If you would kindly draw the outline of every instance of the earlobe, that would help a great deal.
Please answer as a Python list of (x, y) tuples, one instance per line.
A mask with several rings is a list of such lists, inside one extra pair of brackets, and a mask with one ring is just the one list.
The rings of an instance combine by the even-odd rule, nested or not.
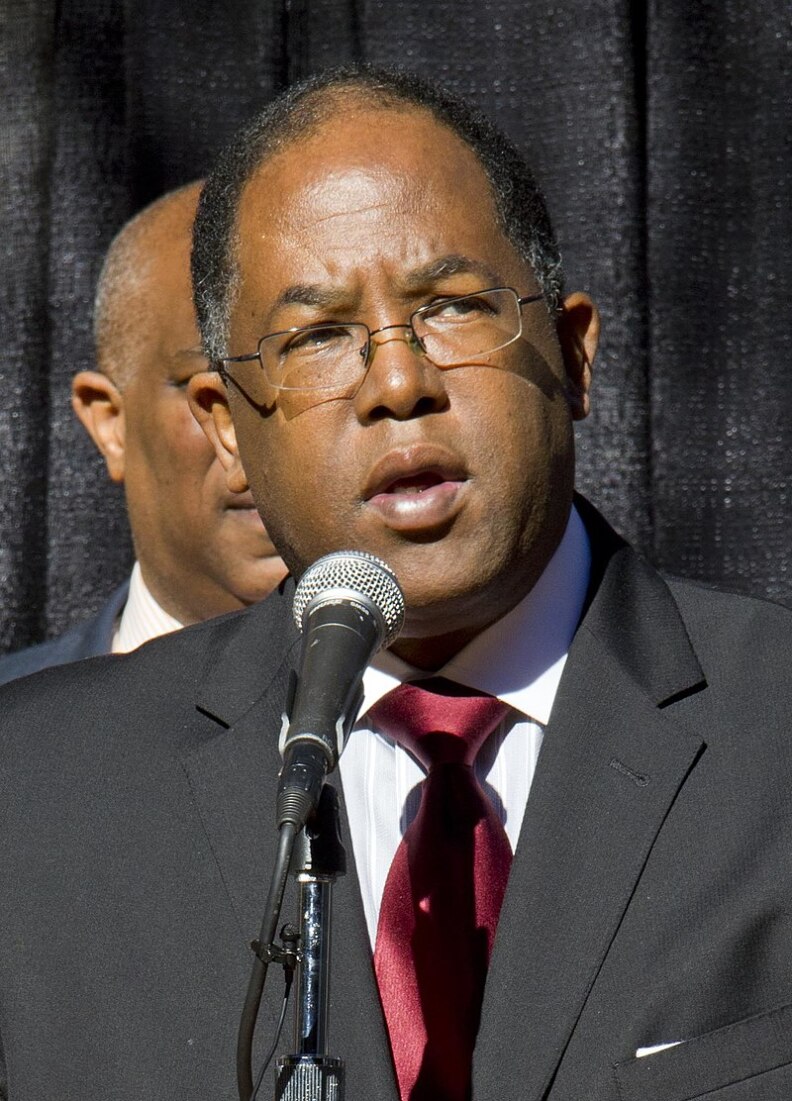
[(72, 380), (72, 408), (104, 458), (110, 478), (116, 482), (122, 482), (125, 474), (125, 418), (123, 397), (121, 391), (106, 375), (96, 371), (80, 371)]
[(239, 458), (235, 429), (230, 410), (226, 385), (218, 372), (208, 371), (197, 374), (190, 379), (187, 392), (191, 410), (213, 447), (218, 460), (226, 472), (226, 480), (229, 490), (235, 493), (244, 493), (249, 487), (247, 479)]
[(566, 369), (567, 381), (567, 397), (573, 419), (582, 420), (588, 415), (590, 408), (590, 391), (593, 363), (598, 344), (600, 326), (599, 311), (589, 296), (581, 292), (576, 292), (565, 298), (557, 325), (557, 330)]

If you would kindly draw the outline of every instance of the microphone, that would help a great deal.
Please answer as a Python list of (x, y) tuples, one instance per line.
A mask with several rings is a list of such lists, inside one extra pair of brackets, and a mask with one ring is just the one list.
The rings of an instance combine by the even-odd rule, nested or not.
[(344, 742), (357, 717), (363, 694), (362, 675), (376, 653), (396, 640), (404, 620), (404, 597), (392, 568), (378, 558), (362, 551), (341, 551), (321, 557), (306, 571), (296, 589), (293, 610), (295, 621), (302, 635), (301, 667), (282, 726), (280, 746), (284, 762), (279, 777), (277, 811), (279, 828), (290, 822), (298, 832), (316, 808), (326, 775), (336, 767)]

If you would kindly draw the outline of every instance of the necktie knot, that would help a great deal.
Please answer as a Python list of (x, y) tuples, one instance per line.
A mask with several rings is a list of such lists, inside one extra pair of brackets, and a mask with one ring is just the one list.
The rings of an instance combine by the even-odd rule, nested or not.
[(369, 710), (369, 715), (382, 731), (413, 754), (427, 770), (439, 764), (457, 764), (472, 765), (483, 744), (507, 714), (508, 705), (489, 695), (439, 677), (415, 682), (406, 682), (385, 695)]

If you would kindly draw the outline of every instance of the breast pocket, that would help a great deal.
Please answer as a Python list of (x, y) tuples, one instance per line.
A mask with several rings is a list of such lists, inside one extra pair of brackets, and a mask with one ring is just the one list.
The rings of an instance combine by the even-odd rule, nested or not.
[(621, 1101), (690, 1101), (706, 1096), (707, 1101), (789, 1101), (792, 1097), (792, 1003), (740, 1021), (645, 1057), (632, 1059), (616, 1065), (614, 1071)]

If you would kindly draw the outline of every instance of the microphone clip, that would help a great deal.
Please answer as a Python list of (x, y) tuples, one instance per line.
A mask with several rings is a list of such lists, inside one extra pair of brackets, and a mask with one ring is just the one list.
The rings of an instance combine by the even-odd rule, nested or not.
[(285, 923), (281, 930), (281, 941), (280, 945), (273, 943), (263, 945), (259, 940), (252, 940), (250, 947), (259, 960), (266, 965), (273, 963), (283, 966), (285, 971), (293, 973), (301, 959), (299, 930), (290, 923)]

